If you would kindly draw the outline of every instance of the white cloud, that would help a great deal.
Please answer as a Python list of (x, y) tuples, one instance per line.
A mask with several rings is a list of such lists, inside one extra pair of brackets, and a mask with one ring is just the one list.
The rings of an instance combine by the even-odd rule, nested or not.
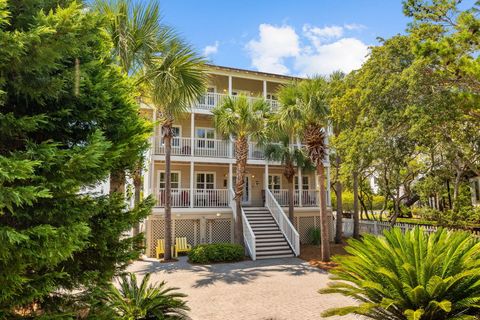
[(298, 56), (300, 52), (299, 37), (293, 28), (289, 26), (284, 26), (278, 27), (267, 24), (261, 24), (259, 27), (259, 40), (252, 40), (247, 43), (246, 48), (251, 58), (252, 65), (259, 70), (266, 72), (273, 72), (283, 74), (289, 73), (289, 69), (285, 66), (284, 61), (285, 58)]
[(302, 54), (296, 58), (294, 66), (298, 73), (303, 76), (307, 75), (318, 74), (328, 75), (334, 71), (340, 70), (346, 73), (359, 68), (365, 60), (368, 53), (368, 46), (359, 40), (354, 38), (343, 38), (331, 43), (318, 46), (314, 52)]
[(321, 27), (312, 26), (307, 24), (303, 26), (301, 35), (288, 25), (279, 27), (263, 23), (259, 27), (259, 39), (252, 40), (247, 43), (246, 48), (250, 56), (252, 65), (260, 71), (284, 74), (294, 73), (302, 76), (316, 74), (326, 75), (337, 70), (348, 72), (359, 68), (365, 60), (368, 53), (368, 46), (358, 39), (344, 35), (350, 31), (362, 29), (366, 26), (355, 24), (348, 24), (341, 26), (336, 25)]
[(350, 24), (346, 24), (344, 25), (345, 29), (350, 30), (362, 30), (367, 28), (366, 26), (361, 24), (352, 23)]
[(214, 54), (216, 54), (218, 51), (219, 45), (219, 41), (214, 41), (216, 42), (212, 45), (208, 45), (204, 48), (203, 53), (204, 56), (208, 56)]

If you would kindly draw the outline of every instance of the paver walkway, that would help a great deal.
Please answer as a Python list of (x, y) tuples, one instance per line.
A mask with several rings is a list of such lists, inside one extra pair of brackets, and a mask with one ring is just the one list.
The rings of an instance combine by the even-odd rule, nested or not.
[[(253, 320), (298, 320), (321, 319), (320, 314), (323, 310), (337, 306), (345, 306), (353, 303), (341, 295), (320, 295), (317, 291), (325, 286), (329, 280), (326, 272), (308, 265), (305, 261), (295, 258), (249, 261), (228, 264), (198, 265), (192, 265), (186, 262), (186, 257), (181, 257), (179, 262), (166, 264), (162, 264), (155, 260), (139, 261), (130, 266), (129, 271), (136, 272), (140, 277), (148, 272), (152, 272), (151, 281), (158, 281), (167, 280), (168, 286), (179, 287), (181, 292), (188, 295), (188, 304), (191, 309), (190, 316), (195, 320), (240, 320), (244, 319)], [(343, 317), (332, 317), (325, 319), (345, 320), (358, 319), (352, 315)]]

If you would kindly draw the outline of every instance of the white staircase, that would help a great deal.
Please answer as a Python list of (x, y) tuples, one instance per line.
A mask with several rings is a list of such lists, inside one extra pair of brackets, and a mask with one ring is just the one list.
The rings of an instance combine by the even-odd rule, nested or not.
[(255, 236), (256, 259), (280, 258), (289, 257), (293, 257), (294, 253), (276, 222), (267, 208), (261, 207), (243, 207), (243, 210), (248, 221)]

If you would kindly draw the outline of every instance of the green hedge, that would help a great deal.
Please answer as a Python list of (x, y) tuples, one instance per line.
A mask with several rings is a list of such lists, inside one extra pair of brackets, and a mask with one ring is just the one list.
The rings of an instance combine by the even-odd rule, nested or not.
[[(342, 198), (343, 202), (342, 204), (344, 213), (345, 212), (352, 212), (353, 210), (353, 193), (349, 191), (344, 191), (342, 194)], [(370, 209), (377, 210), (381, 210), (383, 207), (384, 201), (384, 197), (380, 195), (374, 195), (372, 201), (372, 208), (367, 208)], [(334, 191), (332, 189), (331, 198), (332, 206), (335, 211), (336, 209), (336, 196)], [(369, 206), (368, 202), (366, 206)], [(360, 202), (359, 205), (360, 207)]]
[(238, 244), (224, 243), (217, 243), (213, 244), (202, 244), (196, 246), (188, 253), (189, 261), (193, 263), (200, 263), (223, 262), (241, 261), (244, 257), (244, 248)]

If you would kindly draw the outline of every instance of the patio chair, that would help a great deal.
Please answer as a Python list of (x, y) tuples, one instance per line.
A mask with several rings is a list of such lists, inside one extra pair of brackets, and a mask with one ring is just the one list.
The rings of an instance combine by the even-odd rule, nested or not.
[[(164, 255), (165, 251), (164, 250), (165, 246), (165, 242), (164, 239), (158, 239), (157, 241), (156, 254), (156, 258), (159, 259), (160, 259), (160, 255)], [(174, 246), (171, 246), (171, 253), (173, 257), (174, 251)]]
[(190, 251), (192, 247), (191, 245), (187, 243), (187, 238), (185, 237), (178, 237), (180, 238), (175, 238), (175, 257), (178, 257), (178, 253), (181, 252), (188, 252)]

